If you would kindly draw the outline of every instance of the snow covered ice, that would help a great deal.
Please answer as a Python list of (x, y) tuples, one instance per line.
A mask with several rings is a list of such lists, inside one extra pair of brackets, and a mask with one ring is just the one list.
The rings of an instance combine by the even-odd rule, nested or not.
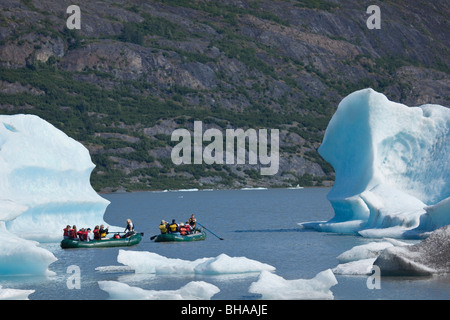
[(220, 291), (216, 286), (202, 281), (192, 281), (181, 288), (177, 290), (146, 290), (141, 288), (129, 286), (127, 284), (115, 281), (100, 281), (98, 282), (100, 289), (108, 292), (110, 299), (117, 300), (208, 300)]
[(3, 289), (1, 285), (0, 286), (0, 300), (28, 300), (28, 296), (33, 293), (36, 291), (34, 290), (30, 290), (10, 289)]
[[(147, 274), (196, 274), (213, 275), (257, 272), (266, 271), (274, 271), (275, 267), (254, 260), (243, 257), (230, 257), (224, 253), (214, 258), (201, 258), (193, 261), (174, 258), (168, 258), (152, 252), (144, 251), (120, 250), (117, 258), (118, 262), (128, 267), (136, 273)], [(115, 267), (111, 266), (108, 267), (99, 267), (95, 270), (102, 271), (112, 271), (116, 268), (119, 270), (123, 270), (122, 266)]]
[(67, 224), (76, 225), (80, 228), (104, 223), (103, 216), (109, 202), (98, 195), (90, 184), (90, 175), (94, 167), (87, 148), (39, 117), (31, 115), (0, 115), (0, 237), (2, 245), (0, 247), (0, 274), (26, 274), (49, 275), (48, 265), (56, 260), (53, 254), (46, 250), (37, 246), (37, 242), (60, 241), (62, 236), (62, 230)]
[(311, 279), (305, 279), (287, 280), (275, 274), (265, 271), (261, 272), (259, 279), (250, 285), (249, 292), (263, 295), (261, 299), (272, 300), (317, 299), (334, 299), (334, 296), (330, 289), (330, 288), (338, 283), (334, 275), (330, 269), (321, 272)]
[[(286, 280), (279, 276), (274, 274), (275, 268), (269, 265), (243, 257), (230, 257), (224, 253), (214, 258), (203, 258), (192, 261), (165, 257), (152, 252), (142, 251), (119, 250), (118, 261), (129, 268), (125, 269), (121, 266), (109, 266), (95, 268), (99, 272), (130, 271), (142, 274), (189, 274), (218, 276), (231, 274), (260, 273), (258, 280), (250, 285), (249, 292), (261, 294), (263, 299), (333, 299), (334, 297), (330, 289), (337, 281), (331, 270), (323, 271), (311, 279)], [(187, 286), (174, 291), (155, 291), (132, 287), (120, 282), (110, 281), (98, 282), (101, 289), (109, 293), (111, 299), (127, 299), (135, 297), (135, 299), (154, 299), (165, 297), (164, 299), (178, 299), (180, 295), (191, 300), (200, 297), (207, 300), (220, 290), (207, 283), (190, 282), (189, 285), (201, 287), (194, 290), (187, 290)]]
[(382, 94), (370, 89), (365, 89), (353, 93), (343, 99), (328, 126), (319, 152), (323, 158), (332, 164), (336, 173), (335, 185), (327, 196), (335, 212), (335, 217), (326, 222), (305, 223), (301, 226), (329, 232), (356, 233), (366, 237), (416, 237), (450, 223), (450, 110), (440, 105), (425, 105), (418, 107), (410, 107), (390, 101)]

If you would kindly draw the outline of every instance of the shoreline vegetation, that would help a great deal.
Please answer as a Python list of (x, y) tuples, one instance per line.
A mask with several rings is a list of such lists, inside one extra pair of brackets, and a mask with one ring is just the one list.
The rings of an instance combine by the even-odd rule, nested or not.
[(104, 194), (129, 193), (148, 192), (162, 193), (171, 192), (200, 192), (219, 191), (224, 190), (237, 191), (241, 190), (242, 191), (251, 191), (281, 189), (297, 190), (308, 189), (323, 188), (327, 188), (332, 189), (332, 184), (325, 186), (326, 185), (316, 186), (286, 186), (264, 187), (253, 187), (231, 188), (200, 188), (178, 189), (138, 189), (134, 190), (118, 189), (110, 191), (98, 191), (97, 194)]
[[(89, 151), (95, 167), (90, 181), (96, 191), (208, 188), (238, 188), (251, 186), (276, 187), (297, 185), (306, 186), (331, 185), (334, 179), (334, 169), (317, 152), (328, 124), (342, 98), (355, 91), (369, 87), (388, 96), (390, 100), (410, 105), (432, 104), (449, 105), (449, 88), (446, 81), (449, 73), (447, 35), (441, 28), (447, 24), (446, 10), (445, 2), (397, 4), (385, 2), (381, 11), (397, 14), (383, 14), (381, 30), (368, 30), (366, 8), (355, 0), (339, 4), (324, 0), (270, 1), (266, 0), (243, 2), (239, 6), (229, 3), (177, 0), (160, 0), (149, 2), (92, 2), (81, 5), (81, 29), (67, 29), (66, 4), (46, 0), (7, 2), (0, 13), (2, 32), (0, 43), (0, 114), (35, 114), (83, 144)], [(228, 129), (279, 129), (279, 173), (268, 178), (259, 175), (260, 165), (174, 165), (169, 155), (176, 142), (171, 141), (171, 134), (179, 128), (193, 132), (194, 121), (202, 121), (205, 130), (216, 129), (223, 133)]]

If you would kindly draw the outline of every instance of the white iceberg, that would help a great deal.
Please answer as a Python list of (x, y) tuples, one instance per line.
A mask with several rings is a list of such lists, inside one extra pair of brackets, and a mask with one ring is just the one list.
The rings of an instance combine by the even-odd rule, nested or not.
[(141, 288), (129, 286), (127, 284), (115, 281), (99, 281), (98, 283), (101, 290), (106, 291), (109, 295), (110, 299), (117, 300), (209, 300), (211, 297), (220, 292), (219, 288), (203, 281), (192, 281), (181, 288), (177, 290), (146, 290)]
[(332, 270), (334, 274), (345, 275), (368, 275), (372, 274), (373, 264), (376, 259), (377, 258), (368, 258), (366, 259), (357, 260), (339, 264), (339, 265), (332, 269)]
[(336, 214), (329, 222), (306, 223), (302, 227), (311, 227), (321, 231), (355, 233), (368, 237), (399, 237), (416, 236), (424, 232), (430, 231), (450, 223), (450, 110), (440, 105), (425, 105), (418, 107), (411, 107), (390, 101), (382, 94), (370, 89), (365, 89), (353, 93), (343, 99), (328, 126), (319, 153), (334, 167), (336, 174), (335, 184), (327, 196)]
[(28, 296), (33, 293), (36, 291), (34, 290), (10, 289), (5, 288), (4, 290), (0, 284), (0, 300), (29, 300)]
[[(275, 267), (244, 257), (230, 257), (224, 253), (214, 258), (203, 258), (192, 261), (165, 257), (158, 254), (146, 251), (119, 250), (117, 261), (136, 273), (145, 274), (195, 274), (212, 275), (225, 274), (248, 273), (266, 271), (274, 271)], [(99, 267), (95, 269), (98, 271), (109, 272), (115, 269), (112, 265), (105, 267)], [(124, 270), (122, 265), (118, 270)]]
[(252, 283), (249, 289), (249, 292), (263, 295), (261, 299), (270, 300), (306, 300), (325, 299), (330, 300), (335, 298), (330, 288), (338, 283), (334, 275), (330, 269), (321, 272), (311, 279), (305, 279), (287, 280), (279, 276), (266, 271), (262, 271), (257, 281)]
[(81, 144), (39, 117), (31, 115), (16, 115), (12, 116), (0, 116), (0, 220), (6, 222), (6, 226), (9, 231), (17, 234), (22, 238), (44, 241), (62, 239), (62, 229), (68, 224), (83, 227), (104, 223), (103, 215), (109, 202), (98, 195), (90, 184), (90, 175), (95, 166), (92, 162), (88, 150)]
[(387, 241), (380, 242), (372, 242), (365, 244), (356, 246), (346, 251), (338, 256), (337, 258), (340, 263), (345, 263), (353, 261), (378, 257), (381, 252), (386, 248), (394, 246), (391, 242)]
[(53, 254), (46, 250), (37, 246), (37, 242), (31, 240), (43, 242), (62, 240), (63, 229), (67, 224), (76, 225), (80, 228), (104, 223), (103, 216), (109, 202), (98, 195), (90, 185), (90, 175), (94, 167), (87, 148), (39, 117), (31, 115), (0, 115), (0, 274), (49, 274), (48, 265), (56, 260)]

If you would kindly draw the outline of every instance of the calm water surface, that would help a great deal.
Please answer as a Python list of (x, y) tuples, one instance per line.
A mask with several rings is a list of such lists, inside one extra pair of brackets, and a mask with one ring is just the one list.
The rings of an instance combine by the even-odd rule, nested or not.
[[(228, 190), (185, 192), (145, 192), (106, 194), (101, 196), (111, 201), (105, 215), (107, 224), (125, 227), (125, 219), (132, 218), (138, 232), (145, 232), (144, 240), (137, 246), (123, 250), (150, 251), (171, 258), (190, 260), (206, 257), (215, 257), (223, 253), (232, 256), (244, 256), (276, 267), (276, 274), (286, 279), (313, 278), (318, 272), (337, 266), (337, 255), (355, 246), (372, 241), (358, 236), (332, 234), (301, 230), (296, 223), (309, 221), (328, 220), (334, 215), (326, 196), (330, 189), (322, 188), (307, 188), (297, 190), (281, 189), (259, 190)], [(221, 291), (212, 299), (259, 299), (260, 296), (248, 292), (249, 285), (258, 279), (258, 274), (208, 276), (204, 275), (138, 275), (127, 272), (99, 272), (94, 269), (100, 266), (119, 266), (117, 259), (119, 248), (61, 250), (58, 243), (41, 245), (54, 253), (58, 260), (49, 267), (57, 275), (48, 278), (38, 277), (0, 277), (0, 283), (4, 288), (35, 289), (29, 299), (107, 299), (109, 294), (99, 289), (97, 282), (103, 280), (111, 280), (124, 282), (131, 286), (154, 290), (171, 290), (178, 289), (191, 281), (205, 281), (216, 285)], [(381, 278), (381, 290), (369, 290), (366, 285), (367, 276), (337, 276), (338, 284), (331, 289), (336, 299), (450, 299), (450, 276), (446, 275), (423, 278)], [(159, 233), (158, 226), (161, 219), (185, 221), (194, 213), (198, 221), (224, 240), (220, 240), (210, 233), (205, 241), (186, 243), (157, 243), (150, 241), (150, 237)], [(81, 271), (81, 289), (67, 289), (66, 282), (69, 276), (66, 272), (69, 265), (78, 265)]]

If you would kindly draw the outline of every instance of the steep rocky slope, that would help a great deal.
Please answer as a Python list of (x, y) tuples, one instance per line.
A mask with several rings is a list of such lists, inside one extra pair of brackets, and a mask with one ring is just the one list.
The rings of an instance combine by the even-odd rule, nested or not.
[[(252, 186), (281, 186), (322, 184), (333, 180), (333, 169), (316, 153), (326, 126), (341, 98), (354, 90), (370, 87), (387, 95), (389, 99), (411, 105), (430, 103), (449, 105), (449, 1), (338, 1), (304, 0), (206, 1), (170, 0), (148, 1), (80, 1), (81, 30), (68, 30), (66, 26), (68, 1), (0, 0), (0, 112), (5, 114), (24, 112), (38, 114), (87, 146), (97, 166), (91, 181), (98, 190), (186, 188), (192, 187), (221, 188)], [(192, 130), (194, 120), (203, 121), (203, 129), (213, 128), (280, 129), (280, 167), (276, 176), (260, 176), (259, 165), (174, 165), (169, 155), (175, 142), (170, 141), (170, 135), (177, 127)], [(366, 8), (373, 3), (381, 8), (381, 29), (368, 29)]]

